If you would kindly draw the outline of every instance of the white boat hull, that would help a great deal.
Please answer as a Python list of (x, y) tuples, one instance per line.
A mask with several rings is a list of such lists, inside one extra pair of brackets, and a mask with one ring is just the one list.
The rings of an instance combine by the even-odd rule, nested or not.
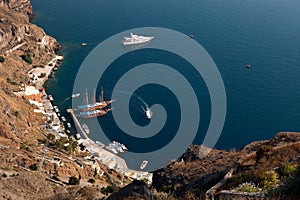
[(135, 35), (131, 33), (131, 35), (130, 33), (131, 37), (124, 37), (123, 41), (122, 42), (123, 45), (133, 45), (145, 43), (150, 41), (155, 37), (148, 37)]

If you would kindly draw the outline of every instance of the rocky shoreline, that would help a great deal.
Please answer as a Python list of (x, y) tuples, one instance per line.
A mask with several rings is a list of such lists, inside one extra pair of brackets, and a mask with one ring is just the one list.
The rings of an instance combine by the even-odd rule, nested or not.
[[(113, 192), (116, 185), (125, 185), (132, 181), (129, 174), (125, 176), (103, 165), (86, 151), (80, 150), (68, 154), (64, 151), (52, 149), (46, 145), (53, 146), (56, 142), (45, 128), (45, 119), (49, 125), (62, 128), (55, 128), (57, 137), (64, 136), (63, 126), (46, 93), (42, 89), (45, 82), (63, 59), (55, 54), (60, 47), (55, 39), (49, 36), (40, 28), (30, 22), (29, 18), (33, 15), (30, 0), (0, 0), (0, 109), (1, 113), (0, 124), (0, 176), (0, 198), (9, 199), (89, 199), (107, 197), (107, 191)], [(198, 145), (192, 145), (182, 156), (165, 167), (153, 172), (153, 181), (151, 187), (142, 181), (135, 181), (112, 195), (108, 199), (171, 199), (175, 200), (182, 199), (263, 199), (270, 189), (275, 190), (286, 184), (285, 180), (293, 176), (292, 172), (286, 175), (288, 178), (284, 179), (281, 169), (295, 169), (300, 164), (300, 133), (288, 132), (277, 133), (271, 140), (254, 142), (239, 150), (233, 150), (229, 151), (206, 148)], [(81, 186), (73, 187), (67, 184), (69, 176), (76, 176), (81, 178)], [(93, 153), (101, 153), (91, 145), (89, 151)], [(41, 162), (44, 168), (39, 168), (40, 172), (34, 172)], [(300, 180), (297, 185), (292, 185), (293, 188), (300, 188)], [(248, 186), (255, 192), (245, 192)], [(68, 140), (62, 145), (62, 150), (65, 144), (72, 141)], [(103, 190), (105, 195), (99, 194)], [(90, 183), (96, 180), (96, 184)], [(94, 187), (91, 191), (89, 187)]]

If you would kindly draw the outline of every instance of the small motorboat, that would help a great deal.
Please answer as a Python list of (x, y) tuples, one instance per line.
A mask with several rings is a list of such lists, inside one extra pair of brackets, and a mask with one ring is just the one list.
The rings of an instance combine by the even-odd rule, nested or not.
[(141, 165), (140, 168), (141, 169), (143, 169), (147, 166), (148, 162), (147, 160), (144, 160)]
[(149, 119), (151, 119), (152, 115), (152, 113), (150, 109), (147, 109), (145, 113), (146, 114), (146, 118)]
[(91, 133), (90, 132), (90, 131), (87, 125), (86, 124), (82, 124), (82, 127), (87, 134)]
[(248, 69), (252, 66), (250, 64), (246, 64), (246, 68)]
[(54, 101), (54, 99), (52, 95), (48, 95), (48, 97), (50, 101)]
[(63, 116), (61, 116), (61, 119), (64, 123), (66, 120), (67, 119)]
[(71, 98), (76, 98), (80, 96), (80, 93), (75, 93), (77, 94), (73, 94), (72, 93)]

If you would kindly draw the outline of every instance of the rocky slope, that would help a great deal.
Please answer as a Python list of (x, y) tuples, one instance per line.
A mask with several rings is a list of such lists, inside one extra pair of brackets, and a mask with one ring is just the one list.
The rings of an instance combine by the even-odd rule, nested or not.
[(300, 161), (300, 133), (288, 132), (283, 132), (277, 134), (270, 140), (251, 143), (239, 151), (232, 150), (231, 152), (212, 149), (204, 158), (200, 150), (200, 146), (191, 146), (185, 154), (181, 158), (162, 169), (155, 171), (153, 177), (153, 187), (158, 190), (171, 193), (178, 197), (183, 197), (188, 194), (192, 194), (198, 198), (203, 199), (205, 198), (205, 193), (212, 187), (224, 179), (224, 176), (229, 179), (212, 193), (216, 196), (219, 190), (228, 189), (235, 187), (244, 182), (259, 182), (260, 177), (263, 172), (270, 171), (288, 165), (298, 164)]
[(11, 10), (12, 10), (16, 11), (21, 12), (29, 16), (32, 15), (32, 8), (31, 4), (29, 0), (0, 0), (0, 6), (6, 6)]
[[(26, 0), (22, 1), (12, 1), (0, 0), (0, 57), (5, 60), (0, 63), (0, 109), (1, 113), (0, 124), (0, 141), (2, 145), (18, 146), (21, 141), (23, 142), (36, 143), (35, 141), (41, 137), (38, 127), (41, 122), (41, 116), (33, 113), (33, 108), (26, 100), (17, 98), (13, 93), (13, 91), (18, 90), (21, 84), (29, 81), (27, 73), (35, 65), (41, 65), (46, 63), (55, 56), (55, 51), (60, 47), (54, 38), (47, 36), (48, 39), (42, 47), (39, 43), (46, 34), (42, 29), (30, 23), (28, 14), (32, 14), (30, 2)], [(32, 65), (26, 62), (20, 57), (25, 54), (29, 55), (32, 59)]]
[[(54, 38), (47, 36), (44, 30), (29, 22), (29, 18), (32, 13), (30, 0), (0, 0), (0, 117), (0, 199), (91, 199), (100, 198), (104, 196), (99, 192), (104, 185), (121, 183), (121, 176), (113, 171), (100, 164), (102, 176), (96, 175), (93, 168), (85, 164), (81, 168), (74, 162), (73, 158), (82, 158), (84, 153), (74, 152), (70, 156), (64, 152), (48, 149), (41, 173), (27, 169), (38, 165), (44, 152), (41, 144), (48, 140), (47, 131), (38, 127), (43, 121), (42, 116), (33, 112), (33, 106), (29, 104), (27, 100), (18, 98), (13, 93), (23, 83), (29, 83), (27, 72), (34, 67), (44, 65), (54, 57), (56, 52), (60, 47)], [(237, 151), (228, 151), (212, 149), (208, 149), (202, 146), (193, 145), (177, 160), (165, 167), (154, 172), (153, 183), (150, 189), (143, 182), (134, 182), (108, 198), (110, 199), (204, 199), (210, 189), (210, 195), (218, 197), (220, 190), (229, 190), (246, 181), (259, 181), (262, 172), (275, 170), (289, 164), (293, 165), (300, 163), (300, 133), (284, 133), (276, 134), (272, 140), (251, 143), (241, 150)], [(81, 180), (81, 186), (69, 186), (65, 184), (70, 176), (80, 176)], [(59, 165), (50, 161), (54, 156), (63, 160), (63, 164)], [(20, 56), (29, 55), (32, 59), (32, 63), (25, 62)], [(55, 183), (48, 179), (55, 174), (61, 180)], [(96, 180), (95, 184), (89, 184), (88, 179)], [(112, 189), (107, 187), (105, 191)], [(128, 183), (129, 179), (124, 181)]]
[[(97, 162), (90, 161), (91, 165), (82, 158), (88, 154), (77, 150), (70, 154), (59, 149), (53, 150), (47, 146), (46, 151), (43, 147), (49, 144), (48, 132), (40, 126), (44, 121), (43, 116), (32, 111), (36, 108), (25, 99), (16, 97), (13, 92), (20, 90), (21, 83), (31, 84), (27, 74), (29, 70), (35, 67), (42, 67), (56, 56), (56, 52), (60, 47), (56, 40), (46, 34), (44, 30), (35, 25), (30, 23), (29, 18), (32, 14), (31, 4), (29, 0), (0, 0), (0, 114), (0, 199), (75, 199), (84, 199), (101, 198), (100, 188), (109, 184), (118, 184), (121, 180), (121, 176)], [(68, 180), (70, 176), (81, 177), (80, 186), (68, 186)], [(42, 167), (40, 172), (36, 172), (37, 168), (41, 162), (43, 153), (46, 152)], [(49, 180), (53, 176), (59, 180), (56, 184)], [(24, 55), (31, 58), (31, 62), (24, 60)], [(81, 162), (83, 166), (80, 166), (74, 161), (75, 159)], [(95, 173), (95, 166), (98, 166), (99, 172)], [(58, 158), (61, 159), (61, 164), (54, 160)], [(94, 185), (88, 182), (89, 178), (94, 183)], [(124, 177), (124, 183), (129, 181)]]
[[(246, 146), (239, 151), (235, 150), (227, 151), (214, 149), (210, 149), (197, 145), (192, 145), (178, 160), (174, 161), (167, 166), (154, 172), (153, 177), (153, 185), (148, 189), (152, 192), (149, 194), (147, 189), (145, 189), (145, 185), (139, 184), (132, 184), (111, 195), (110, 199), (118, 199), (122, 200), (137, 199), (152, 199), (161, 200), (165, 199), (172, 200), (201, 199), (217, 199), (221, 200), (234, 199), (246, 199), (250, 200), (263, 199), (269, 200), (290, 199), (299, 199), (300, 195), (298, 191), (298, 196), (283, 196), (276, 193), (276, 195), (262, 196), (272, 188), (283, 187), (276, 192), (285, 191), (284, 186), (286, 181), (290, 188), (299, 188), (300, 184), (299, 177), (294, 183), (289, 180), (285, 181), (282, 177), (282, 173), (281, 169), (293, 169), (300, 163), (300, 133), (290, 132), (283, 132), (277, 134), (270, 140), (254, 142)], [(262, 189), (263, 193), (248, 193), (236, 193), (233, 189), (246, 182), (254, 184)], [(276, 174), (274, 183), (268, 176), (265, 180), (265, 174)], [(271, 185), (265, 184), (270, 182)], [(292, 191), (288, 188), (287, 191)]]

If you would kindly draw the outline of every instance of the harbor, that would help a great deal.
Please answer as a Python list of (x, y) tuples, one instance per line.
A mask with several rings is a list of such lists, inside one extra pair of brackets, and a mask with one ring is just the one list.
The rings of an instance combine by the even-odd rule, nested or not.
[[(149, 181), (150, 183), (152, 180), (152, 174), (148, 172), (138, 171), (129, 169), (124, 159), (109, 151), (104, 149), (100, 144), (102, 144), (102, 143), (98, 141), (96, 142), (90, 139), (78, 119), (73, 109), (67, 109), (67, 113), (69, 114), (73, 121), (75, 125), (77, 133), (78, 134), (80, 135), (80, 140), (79, 138), (78, 143), (84, 145), (89, 152), (93, 155), (93, 158), (99, 161), (111, 169), (114, 169), (122, 174), (135, 179), (141, 179), (139, 180), (145, 179)], [(117, 146), (122, 146), (121, 144), (115, 141), (110, 144), (113, 144)], [(126, 149), (125, 145), (123, 148)]]
[[(83, 145), (90, 154), (90, 158), (100, 161), (102, 163), (110, 169), (114, 169), (124, 175), (136, 179), (146, 179), (150, 183), (152, 180), (152, 174), (147, 172), (133, 170), (129, 169), (124, 159), (116, 155), (127, 150), (126, 146), (118, 142), (114, 141), (106, 146), (99, 141), (94, 141), (89, 138), (88, 135), (90, 131), (86, 124), (80, 124), (78, 117), (85, 119), (100, 117), (113, 109), (111, 108), (106, 108), (115, 100), (109, 100), (105, 101), (103, 95), (103, 88), (101, 88), (101, 95), (98, 103), (94, 94), (93, 104), (88, 102), (88, 95), (86, 90), (86, 103), (78, 107), (76, 110), (72, 109), (66, 109), (67, 114), (69, 115), (74, 123), (75, 137), (77, 140), (78, 144)], [(38, 109), (34, 109), (34, 112), (43, 114), (45, 122), (41, 127), (45, 128), (57, 138), (64, 137), (72, 137), (71, 132), (72, 125), (67, 120), (57, 105), (53, 105), (56, 96), (47, 93), (43, 86), (48, 78), (54, 76), (54, 69), (58, 67), (63, 59), (63, 56), (56, 56), (44, 67), (34, 68), (28, 72), (31, 82), (35, 86), (23, 84), (19, 92), (14, 92), (19, 97), (28, 99), (30, 103), (36, 105)], [(81, 94), (79, 93), (69, 95), (68, 99), (78, 98)], [(41, 76), (41, 74), (45, 74), (45, 76)], [(103, 148), (107, 146), (107, 149)]]

